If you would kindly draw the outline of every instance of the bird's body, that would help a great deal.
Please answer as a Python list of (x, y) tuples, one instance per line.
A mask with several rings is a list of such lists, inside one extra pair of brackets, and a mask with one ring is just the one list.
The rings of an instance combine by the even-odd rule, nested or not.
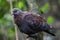
[(35, 34), (42, 31), (46, 32), (54, 36), (56, 35), (52, 33), (51, 32), (51, 28), (50, 27), (45, 21), (39, 14), (35, 14), (27, 11), (23, 12), (25, 11), (21, 12), (20, 11), (18, 15), (16, 14), (14, 14), (14, 21), (15, 23), (18, 27), (21, 32), (26, 34), (30, 36), (33, 34)]

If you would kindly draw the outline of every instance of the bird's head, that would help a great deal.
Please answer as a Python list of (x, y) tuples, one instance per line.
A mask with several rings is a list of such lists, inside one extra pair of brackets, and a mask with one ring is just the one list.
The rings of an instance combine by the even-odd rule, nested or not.
[(22, 10), (21, 10), (17, 8), (13, 8), (12, 11), (12, 15), (16, 16), (22, 14)]

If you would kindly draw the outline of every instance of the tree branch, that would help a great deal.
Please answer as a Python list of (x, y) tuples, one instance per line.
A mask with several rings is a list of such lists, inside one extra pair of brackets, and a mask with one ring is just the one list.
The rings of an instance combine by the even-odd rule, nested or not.
[[(18, 40), (18, 35), (17, 28), (12, 18), (13, 25), (14, 23), (15, 28), (16, 40)], [(11, 12), (12, 15), (12, 11), (13, 5), (12, 4), (12, 0), (10, 0), (10, 4)]]

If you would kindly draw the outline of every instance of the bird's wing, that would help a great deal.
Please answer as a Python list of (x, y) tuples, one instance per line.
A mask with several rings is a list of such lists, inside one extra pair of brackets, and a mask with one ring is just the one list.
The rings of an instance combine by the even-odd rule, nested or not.
[(30, 28), (34, 30), (35, 32), (44, 31), (54, 36), (55, 35), (51, 32), (51, 28), (45, 21), (42, 17), (35, 15), (31, 14), (26, 16), (25, 15), (24, 19), (28, 24)]
[(30, 27), (29, 29), (28, 23), (28, 21), (27, 23), (24, 19), (21, 25), (20, 30), (20, 31), (26, 34), (32, 34), (33, 32), (33, 31)]
[(32, 14), (28, 14), (30, 15), (26, 15), (24, 18), (24, 20), (28, 23), (29, 27), (33, 29), (37, 29), (38, 27), (39, 24), (40, 26), (43, 21), (43, 18), (40, 18), (39, 16)]

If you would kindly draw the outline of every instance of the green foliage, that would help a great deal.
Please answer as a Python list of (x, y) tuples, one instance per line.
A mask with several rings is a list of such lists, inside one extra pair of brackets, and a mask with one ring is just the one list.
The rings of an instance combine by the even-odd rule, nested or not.
[(9, 28), (7, 29), (7, 33), (10, 34), (8, 36), (12, 37), (13, 36), (15, 32), (14, 27)]
[(13, 17), (12, 16), (12, 15), (7, 13), (7, 14), (4, 15), (4, 19), (11, 21)]
[(39, 10), (43, 11), (44, 13), (49, 7), (49, 3), (47, 2), (42, 6), (41, 6)]
[(60, 7), (60, 0), (58, 0), (58, 3)]
[(22, 10), (26, 10), (27, 8), (24, 0), (22, 0), (16, 3), (14, 3), (14, 7), (19, 8)]
[(19, 8), (20, 8), (20, 9), (24, 7), (24, 3), (21, 1), (20, 1), (16, 4), (14, 5)]
[(52, 23), (53, 21), (53, 17), (52, 16), (48, 16), (47, 19), (47, 23)]
[(10, 3), (5, 0), (0, 0), (0, 18), (2, 18), (6, 12), (8, 12), (10, 7), (9, 4)]

